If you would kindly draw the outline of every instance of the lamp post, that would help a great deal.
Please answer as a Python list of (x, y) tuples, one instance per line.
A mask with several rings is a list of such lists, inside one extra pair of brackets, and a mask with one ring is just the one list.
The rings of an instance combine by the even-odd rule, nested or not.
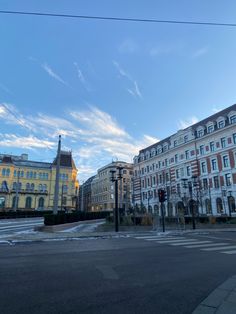
[[(117, 165), (116, 170), (110, 170), (111, 176), (111, 182), (114, 182), (115, 184), (115, 210), (114, 208), (115, 231), (118, 232), (119, 230), (119, 217), (118, 200), (118, 181), (122, 179), (122, 171), (123, 167)], [(117, 172), (118, 169), (118, 174)]]
[(188, 181), (188, 179), (182, 179), (183, 183), (183, 186), (185, 189), (188, 188), (189, 194), (189, 206), (190, 212), (192, 215), (192, 229), (196, 229), (195, 214), (194, 202), (193, 197), (193, 184), (195, 187), (195, 177), (192, 177), (193, 181)]

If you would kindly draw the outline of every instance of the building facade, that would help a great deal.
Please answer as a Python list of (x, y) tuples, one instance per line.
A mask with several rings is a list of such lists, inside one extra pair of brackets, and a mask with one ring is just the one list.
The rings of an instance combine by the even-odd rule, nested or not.
[[(52, 163), (44, 162), (30, 161), (27, 154), (22, 154), (21, 156), (5, 155), (0, 155), (0, 210), (14, 210), (18, 209), (23, 210), (35, 210), (52, 209), (53, 205), (56, 173), (56, 167), (57, 157)], [(71, 152), (62, 151), (60, 157), (60, 176), (59, 207), (75, 208), (77, 200), (78, 187), (77, 172), (72, 156)]]
[(166, 216), (192, 215), (192, 210), (197, 215), (236, 215), (235, 201), (236, 197), (236, 105), (233, 105), (185, 129), (181, 130), (167, 138), (151, 146), (141, 150), (134, 160), (133, 201), (133, 205), (146, 211), (160, 213), (160, 206), (158, 198), (158, 189), (164, 189), (167, 195), (167, 199), (165, 203), (165, 212)]
[(80, 184), (79, 193), (78, 209), (81, 211), (88, 211), (88, 212), (92, 210), (92, 203), (91, 199), (92, 195), (92, 182), (95, 177), (96, 176), (92, 176), (81, 185)]
[(115, 200), (114, 195), (115, 193), (114, 188), (114, 184), (111, 180), (111, 171), (117, 169), (117, 167), (122, 167), (122, 179), (118, 181), (118, 206), (126, 212), (131, 206), (131, 181), (133, 174), (133, 164), (120, 161), (116, 161), (109, 164), (101, 168), (97, 171), (97, 175), (93, 179), (91, 183), (91, 210), (94, 211), (106, 210), (111, 211), (115, 208)]

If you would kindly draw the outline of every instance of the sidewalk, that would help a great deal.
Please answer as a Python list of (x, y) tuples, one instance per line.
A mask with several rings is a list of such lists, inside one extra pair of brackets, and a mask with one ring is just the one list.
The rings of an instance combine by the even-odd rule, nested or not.
[(234, 276), (233, 276), (227, 280), (222, 284), (215, 289), (206, 299), (202, 301), (198, 307), (196, 308), (192, 314), (235, 314), (236, 312), (236, 275)]

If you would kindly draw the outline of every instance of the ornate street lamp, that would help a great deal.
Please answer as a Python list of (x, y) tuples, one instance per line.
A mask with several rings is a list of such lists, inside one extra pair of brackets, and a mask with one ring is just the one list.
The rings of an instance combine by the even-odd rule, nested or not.
[(118, 232), (119, 230), (119, 216), (118, 199), (118, 181), (122, 179), (122, 171), (123, 167), (117, 165), (116, 170), (110, 170), (111, 176), (110, 180), (115, 183), (115, 210), (114, 208), (115, 231)]

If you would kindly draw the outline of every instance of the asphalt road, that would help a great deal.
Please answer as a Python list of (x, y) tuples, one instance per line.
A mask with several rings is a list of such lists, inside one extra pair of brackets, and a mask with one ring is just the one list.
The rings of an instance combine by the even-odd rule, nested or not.
[[(176, 245), (169, 243), (159, 243), (145, 239), (125, 238), (114, 238), (110, 239), (100, 239), (22, 244), (13, 246), (5, 245), (0, 246), (0, 314), (65, 313), (113, 313), (158, 313), (162, 314), (191, 313), (200, 302), (213, 290), (220, 284), (231, 276), (236, 274), (236, 254), (225, 254), (218, 251), (204, 251), (199, 248), (187, 248), (181, 245)], [(184, 237), (198, 241), (209, 241), (213, 244), (224, 243), (231, 245), (236, 245), (236, 233), (213, 233), (208, 234), (188, 235)]]

